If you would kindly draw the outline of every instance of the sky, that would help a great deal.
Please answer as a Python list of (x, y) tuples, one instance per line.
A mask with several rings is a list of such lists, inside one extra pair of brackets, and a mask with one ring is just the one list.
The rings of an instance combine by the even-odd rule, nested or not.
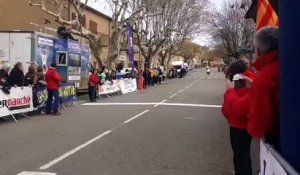
[[(108, 2), (109, 0), (90, 0), (88, 4), (89, 5), (103, 13), (109, 16), (113, 15), (112, 14), (111, 7)], [(209, 46), (212, 45), (212, 40), (209, 35), (207, 35), (203, 34), (203, 35), (198, 36), (194, 38), (193, 42), (198, 44), (203, 45)], [(220, 8), (224, 0), (209, 0), (211, 3), (212, 8)]]

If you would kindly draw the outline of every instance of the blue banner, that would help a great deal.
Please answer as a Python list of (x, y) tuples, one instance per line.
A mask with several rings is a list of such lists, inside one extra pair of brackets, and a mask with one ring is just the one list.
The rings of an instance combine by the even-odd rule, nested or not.
[(133, 40), (133, 30), (132, 26), (128, 23), (127, 23), (128, 39), (128, 45), (129, 61), (130, 67), (132, 67), (133, 69), (134, 65), (134, 55)]

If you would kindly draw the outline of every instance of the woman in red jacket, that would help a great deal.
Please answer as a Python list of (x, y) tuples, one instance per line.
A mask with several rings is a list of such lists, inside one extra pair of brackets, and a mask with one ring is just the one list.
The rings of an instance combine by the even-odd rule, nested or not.
[[(244, 79), (243, 73), (247, 70), (246, 64), (240, 61), (236, 61), (230, 65), (229, 70), (231, 74), (234, 74), (230, 80), (234, 82), (233, 88), (228, 88), (224, 95), (224, 102), (222, 107), (222, 111), (228, 122), (230, 126), (230, 139), (233, 152), (233, 159), (234, 165), (235, 175), (252, 175), (252, 170), (250, 152), (250, 148), (252, 137), (248, 134), (247, 129), (247, 114), (250, 108), (249, 104), (244, 104), (238, 101), (239, 99), (247, 94), (249, 90), (246, 86)], [(246, 103), (249, 101), (244, 101)]]
[(99, 81), (99, 77), (98, 79), (97, 74), (98, 70), (96, 68), (91, 74), (89, 78), (88, 84), (89, 88), (88, 90), (89, 92), (90, 101), (92, 102), (96, 102), (97, 92), (97, 90), (96, 90), (98, 86)]

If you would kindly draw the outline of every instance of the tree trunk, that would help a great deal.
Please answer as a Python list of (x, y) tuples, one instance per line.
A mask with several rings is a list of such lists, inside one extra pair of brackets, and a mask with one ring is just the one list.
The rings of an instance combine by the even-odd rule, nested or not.
[(89, 39), (91, 51), (93, 55), (97, 61), (97, 62), (100, 69), (103, 65), (103, 62), (101, 56), (101, 52), (102, 48), (101, 46), (101, 42), (100, 38), (91, 38)]
[(121, 41), (120, 43), (121, 37), (121, 31), (117, 31), (119, 30), (115, 31), (112, 34), (109, 47), (108, 56), (108, 66), (111, 68), (113, 68), (114, 65), (113, 65), (116, 61), (116, 60), (119, 56), (119, 55), (121, 48)]

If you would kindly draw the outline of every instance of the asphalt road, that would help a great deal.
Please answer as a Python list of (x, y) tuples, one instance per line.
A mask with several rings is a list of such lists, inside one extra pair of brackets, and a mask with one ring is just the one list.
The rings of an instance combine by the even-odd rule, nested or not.
[[(143, 91), (106, 99), (94, 104), (84, 104), (62, 111), (62, 115), (58, 117), (46, 116), (36, 116), (31, 119), (21, 119), (17, 124), (10, 121), (0, 123), (0, 175), (88, 175), (229, 175), (233, 173), (232, 156), (229, 139), (229, 129), (219, 107), (222, 103), (225, 81), (223, 74), (212, 71), (211, 77), (207, 78), (203, 70), (195, 70), (183, 79), (170, 80), (159, 86), (152, 87)], [(253, 169), (257, 170), (258, 145), (254, 140), (253, 145)], [(32, 172), (41, 172), (36, 174)]]

